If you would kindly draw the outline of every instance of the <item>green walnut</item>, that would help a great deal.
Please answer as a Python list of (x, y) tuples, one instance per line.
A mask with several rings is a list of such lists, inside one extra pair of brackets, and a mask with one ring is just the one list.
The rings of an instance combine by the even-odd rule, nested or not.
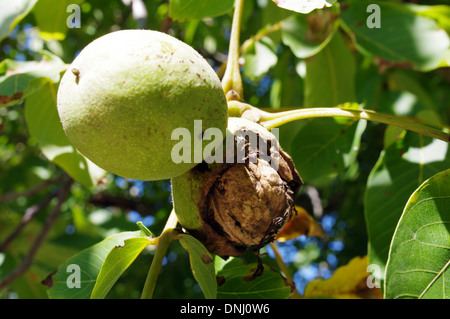
[(273, 240), (295, 213), (294, 199), (299, 189), (303, 183), (289, 155), (282, 150), (275, 136), (257, 123), (241, 118), (229, 118), (222, 160), (209, 163), (203, 162), (184, 174), (172, 179), (172, 193), (174, 209), (180, 223), (186, 231), (201, 241), (210, 252), (224, 257), (239, 255), (249, 250), (257, 250)]
[[(194, 160), (195, 147), (191, 148), (190, 160), (179, 161), (173, 158), (172, 149), (179, 141), (172, 134), (175, 129), (183, 127), (194, 134), (194, 120), (200, 121), (203, 130), (214, 127), (225, 133), (227, 122), (227, 103), (219, 78), (205, 59), (190, 46), (171, 36), (160, 32), (149, 30), (122, 30), (105, 35), (95, 40), (84, 48), (75, 59), (63, 76), (58, 90), (57, 101), (58, 112), (66, 135), (79, 152), (94, 163), (105, 170), (126, 178), (145, 180), (159, 180), (171, 178), (183, 174), (199, 163)], [(201, 131), (199, 136), (192, 136), (192, 144), (199, 140), (203, 147), (208, 143), (202, 141)]]

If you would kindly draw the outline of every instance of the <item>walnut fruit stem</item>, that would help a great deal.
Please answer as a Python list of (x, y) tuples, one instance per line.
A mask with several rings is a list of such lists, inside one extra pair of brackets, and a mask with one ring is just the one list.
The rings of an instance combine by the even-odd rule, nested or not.
[(178, 230), (171, 228), (169, 228), (160, 235), (157, 240), (157, 246), (156, 251), (151, 264), (141, 295), (141, 299), (150, 299), (152, 298), (158, 276), (160, 272), (164, 258), (169, 247), (171, 243), (176, 237), (178, 234)]
[(230, 91), (234, 91), (236, 94), (230, 95), (235, 99), (243, 98), (243, 87), (242, 80), (240, 72), (239, 60), (240, 54), (240, 33), (242, 16), (243, 6), (244, 0), (235, 0), (235, 9), (232, 22), (231, 36), (229, 46), (229, 54), (226, 69), (224, 76), (222, 80), (222, 84), (225, 95)]

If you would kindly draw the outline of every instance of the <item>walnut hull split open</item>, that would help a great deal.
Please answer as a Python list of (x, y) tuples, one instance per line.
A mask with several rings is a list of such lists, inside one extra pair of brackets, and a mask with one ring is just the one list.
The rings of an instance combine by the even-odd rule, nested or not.
[(204, 162), (182, 176), (172, 179), (172, 188), (175, 211), (182, 226), (191, 234), (201, 241), (210, 252), (224, 257), (240, 255), (248, 250), (257, 250), (273, 240), (293, 215), (295, 196), (303, 182), (295, 168), (291, 157), (282, 150), (275, 136), (259, 125), (243, 119), (230, 118), (228, 142), (224, 149), (223, 162), (208, 164)]

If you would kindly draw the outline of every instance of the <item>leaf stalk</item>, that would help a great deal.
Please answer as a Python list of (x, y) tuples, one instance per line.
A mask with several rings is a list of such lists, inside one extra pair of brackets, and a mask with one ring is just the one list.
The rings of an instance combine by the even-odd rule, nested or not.
[[(277, 244), (273, 241), (270, 245), (274, 252), (276, 261), (278, 265), (289, 283), (293, 285), (294, 283), (293, 278), (279, 251)], [(302, 297), (299, 293), (296, 288), (294, 288), (292, 297), (291, 298), (295, 299), (299, 299)]]
[(141, 295), (141, 299), (152, 299), (157, 280), (159, 274), (163, 263), (164, 258), (169, 247), (171, 243), (176, 237), (178, 234), (178, 230), (171, 228), (164, 231), (158, 238), (156, 251), (151, 264)]
[(408, 118), (390, 114), (382, 113), (371, 110), (344, 108), (346, 107), (301, 108), (288, 111), (272, 113), (261, 110), (251, 105), (237, 101), (228, 101), (229, 116), (242, 117), (251, 120), (260, 124), (268, 130), (296, 120), (312, 118), (339, 117), (372, 121), (395, 126), (427, 136), (441, 140), (446, 142), (450, 142), (450, 133), (446, 128), (438, 129), (425, 124), (416, 119)]
[(358, 110), (339, 108), (306, 108), (296, 110), (267, 115), (262, 115), (260, 119), (260, 124), (268, 129), (270, 129), (295, 120), (309, 118), (338, 117), (367, 120), (395, 126), (447, 142), (450, 142), (450, 134), (441, 130), (433, 128), (411, 119), (394, 115), (376, 112), (374, 111), (362, 109)]

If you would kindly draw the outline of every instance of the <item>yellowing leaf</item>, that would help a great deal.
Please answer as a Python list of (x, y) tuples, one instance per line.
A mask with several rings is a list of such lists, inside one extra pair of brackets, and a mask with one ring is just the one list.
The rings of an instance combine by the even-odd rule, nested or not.
[(346, 265), (338, 268), (331, 278), (324, 280), (314, 280), (308, 283), (305, 289), (304, 298), (328, 298), (351, 299), (381, 299), (381, 292), (380, 288), (369, 288), (367, 284), (367, 280), (370, 274), (367, 272), (368, 262), (367, 256), (362, 257), (355, 257)]
[(323, 237), (323, 230), (321, 227), (306, 210), (299, 206), (296, 206), (297, 213), (287, 224), (277, 237), (277, 241), (282, 242), (304, 235), (311, 237), (315, 236), (319, 237)]

